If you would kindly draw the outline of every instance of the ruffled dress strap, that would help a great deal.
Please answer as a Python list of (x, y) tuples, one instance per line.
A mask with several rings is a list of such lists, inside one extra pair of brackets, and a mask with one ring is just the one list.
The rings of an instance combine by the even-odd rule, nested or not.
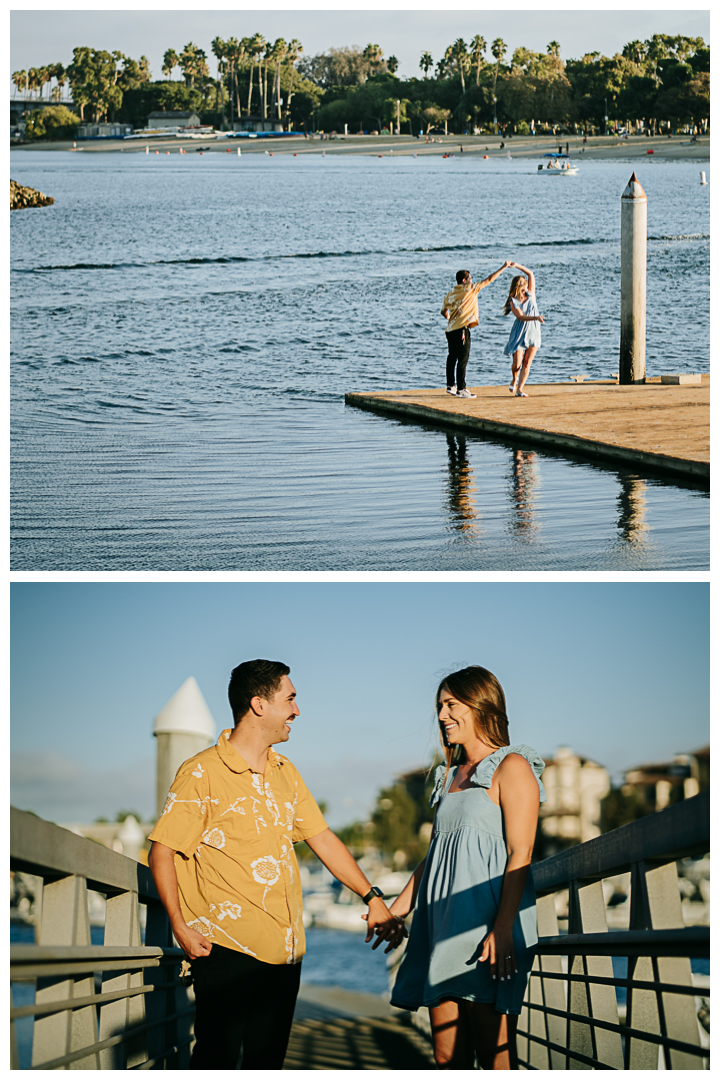
[(444, 764), (438, 766), (435, 771), (435, 776), (434, 787), (430, 797), (430, 806), (433, 807), (441, 800), (444, 790), (445, 784), (445, 779), (448, 767)]
[(479, 763), (470, 778), (470, 782), (480, 787), (491, 788), (494, 772), (503, 759), (510, 753), (518, 754), (526, 759), (530, 765), (537, 780), (540, 792), (540, 802), (546, 802), (547, 798), (541, 777), (546, 764), (533, 748), (525, 744), (520, 744), (500, 748), (484, 759)]

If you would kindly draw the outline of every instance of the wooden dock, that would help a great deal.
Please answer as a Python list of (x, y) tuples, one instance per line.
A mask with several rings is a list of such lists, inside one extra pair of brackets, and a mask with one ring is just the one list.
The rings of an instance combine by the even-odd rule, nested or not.
[(382, 414), (538, 445), (640, 469), (707, 481), (710, 473), (710, 375), (703, 375), (700, 385), (671, 385), (654, 378), (641, 385), (619, 385), (615, 380), (527, 385), (528, 398), (513, 397), (506, 386), (470, 387), (477, 399), (460, 399), (446, 393), (444, 388), (345, 394), (346, 404)]
[(403, 1070), (422, 1071), (436, 1069), (430, 1041), (417, 1029), (399, 1018), (404, 1015), (393, 1009), (381, 998), (361, 993), (353, 993), (339, 988), (302, 985), (296, 1008), (284, 1070)]

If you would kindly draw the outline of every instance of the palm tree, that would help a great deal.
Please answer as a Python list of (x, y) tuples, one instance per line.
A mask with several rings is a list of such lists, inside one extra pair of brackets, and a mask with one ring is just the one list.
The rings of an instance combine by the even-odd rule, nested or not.
[[(225, 50), (226, 45), (222, 38), (218, 36), (211, 41), (211, 50), (217, 61), (218, 77), (216, 91), (216, 104), (215, 108), (216, 126), (219, 112), (221, 111), (223, 127), (225, 122), (224, 109), (224, 88), (223, 81)], [(218, 107), (218, 96), (220, 96), (220, 110)]]
[(288, 116), (293, 92), (293, 83), (295, 71), (295, 64), (303, 50), (302, 44), (296, 39), (292, 39), (289, 44), (287, 50), (287, 59), (290, 65), (290, 84), (287, 101), (286, 112)]
[(470, 63), (470, 59), (464, 39), (457, 39), (453, 46), (453, 55), (457, 69), (460, 73), (462, 93), (465, 94), (465, 71), (469, 69)]
[(636, 39), (625, 45), (622, 51), (622, 55), (639, 66), (645, 58), (646, 52), (646, 44)]
[(439, 80), (443, 80), (447, 77), (448, 71), (448, 61), (447, 56), (443, 56), (435, 65), (436, 73), (436, 78)]
[[(248, 101), (248, 115), (250, 115), (253, 83), (253, 73), (255, 64), (260, 57), (265, 46), (265, 41), (261, 34), (256, 33), (250, 40), (247, 47), (248, 55), (251, 61)], [(262, 96), (262, 88), (260, 80), (260, 71), (259, 73), (259, 92)]]
[(35, 92), (41, 87), (42, 83), (41, 84), (39, 69), (33, 68), (29, 68), (27, 75), (27, 87), (31, 92)]
[(559, 59), (560, 53), (560, 45), (557, 41), (553, 40), (547, 46), (546, 50), (548, 54), (554, 58)]
[(367, 45), (363, 51), (363, 56), (369, 63), (371, 71), (371, 74), (376, 74), (376, 69), (380, 66), (383, 56), (383, 52), (379, 45), (371, 43)]
[(166, 75), (170, 80), (173, 68), (179, 65), (179, 58), (174, 49), (167, 49), (163, 57), (162, 73)]
[(482, 36), (477, 35), (472, 39), (471, 46), (471, 54), (472, 60), (475, 66), (476, 74), (476, 86), (479, 86), (479, 76), (481, 68), (484, 62), (483, 57), (487, 47), (485, 40)]
[(500, 63), (507, 51), (507, 46), (501, 38), (498, 38), (493, 41), (491, 48), (492, 55), (496, 61), (493, 86), (494, 122), (495, 132), (497, 135), (497, 109), (496, 86)]
[(233, 129), (234, 121), (234, 106), (233, 87), (235, 76), (235, 65), (240, 56), (241, 48), (240, 44), (237, 38), (231, 37), (224, 44), (224, 54), (229, 64), (228, 90), (230, 103), (230, 125)]
[(279, 119), (279, 111), (280, 107), (278, 103), (280, 98), (281, 88), (280, 84), (282, 64), (284, 62), (287, 52), (287, 44), (284, 39), (280, 38), (274, 42), (271, 52), (271, 58), (274, 64), (273, 88), (270, 112), (272, 120), (277, 109)]
[(421, 54), (419, 66), (424, 74), (424, 78), (428, 79), (428, 72), (433, 66), (433, 60), (431, 55), (427, 50)]
[(23, 69), (17, 71), (12, 74), (12, 82), (20, 93), (27, 92), (28, 72)]

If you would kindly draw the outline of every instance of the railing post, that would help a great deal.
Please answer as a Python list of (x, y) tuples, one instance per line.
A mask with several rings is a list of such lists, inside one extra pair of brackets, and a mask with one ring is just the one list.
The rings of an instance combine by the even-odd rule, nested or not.
[[(642, 863), (633, 866), (631, 885), (631, 929), (663, 930), (684, 928), (684, 921), (676, 865), (670, 863), (651, 869)], [(693, 996), (631, 989), (628, 996), (627, 1024), (635, 1028), (700, 1046), (700, 1037)], [(632, 978), (688, 986), (693, 986), (690, 959), (682, 957), (659, 957), (654, 960), (642, 957), (628, 967)], [(658, 1069), (658, 1047), (636, 1037), (628, 1040), (626, 1055), (629, 1069)], [(680, 1051), (663, 1049), (666, 1069), (703, 1069), (702, 1057)]]
[[(140, 931), (137, 892), (125, 892), (107, 897), (104, 940), (104, 946), (138, 946), (142, 944)], [(145, 1019), (145, 995), (138, 995), (109, 1003), (100, 1007), (99, 1036), (100, 1041), (125, 1032), (131, 1032), (133, 1027), (142, 1024)], [(132, 1068), (148, 1060), (146, 1034), (142, 1033), (137, 1036), (100, 1052), (100, 1069), (123, 1069)], [(144, 977), (142, 970), (103, 979), (102, 992), (107, 993), (143, 985)]]
[[(87, 946), (91, 945), (88, 911), (86, 878), (71, 875), (44, 885), (38, 944), (46, 946)], [(90, 1006), (81, 1009), (51, 1014), (34, 1020), (32, 1066), (36, 1066), (97, 1043), (97, 1027), (95, 1007)], [(36, 1004), (92, 995), (94, 991), (94, 980), (92, 975), (87, 977), (51, 979), (37, 979)], [(100, 1068), (98, 1054), (82, 1059), (82, 1068), (95, 1069)]]
[[(560, 1017), (549, 1015), (536, 1009), (524, 1009), (518, 1026), (528, 1031), (528, 1020), (530, 1033), (562, 1046), (566, 1044), (566, 1021)], [(556, 979), (545, 980), (533, 976), (530, 980), (529, 991), (529, 1001), (562, 1011), (567, 1011), (566, 983)], [(532, 1040), (526, 1040), (528, 1047), (526, 1059), (534, 1070), (565, 1070), (567, 1066), (567, 1057), (559, 1051), (548, 1048)], [(555, 893), (538, 898), (537, 903), (538, 937), (557, 936), (559, 931), (555, 905)], [(533, 967), (533, 971), (563, 973), (562, 956), (536, 956)]]
[[(585, 886), (576, 881), (571, 883), (570, 894), (569, 934), (607, 933), (606, 912), (601, 880)], [(577, 1021), (568, 1021), (568, 1045), (570, 1049), (594, 1058), (614, 1069), (623, 1069), (622, 1043), (620, 1034)], [(570, 982), (568, 1011), (619, 1025), (617, 1002), (614, 986)], [(569, 972), (605, 978), (613, 978), (611, 957), (574, 956), (569, 959)], [(588, 1069), (588, 1065), (570, 1059), (569, 1069)]]

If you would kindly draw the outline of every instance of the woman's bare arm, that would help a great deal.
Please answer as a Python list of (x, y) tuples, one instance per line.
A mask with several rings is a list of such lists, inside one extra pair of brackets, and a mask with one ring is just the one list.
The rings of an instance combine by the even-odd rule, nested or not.
[(484, 941), (480, 961), (489, 960), (491, 973), (494, 979), (498, 975), (501, 980), (508, 978), (516, 971), (513, 940), (513, 925), (518, 912), (528, 875), (535, 840), (539, 810), (539, 785), (529, 764), (521, 755), (509, 754), (498, 767), (497, 774), (500, 805), (503, 813), (508, 860), (506, 866), (500, 903), (493, 928)]
[(520, 321), (526, 322), (527, 321), (535, 321), (544, 322), (544, 316), (538, 315), (536, 316), (523, 314), (516, 306), (513, 300), (510, 301), (512, 314)]
[(509, 266), (516, 268), (526, 275), (528, 279), (528, 292), (533, 293), (535, 292), (535, 277), (533, 271), (515, 262), (511, 262)]

